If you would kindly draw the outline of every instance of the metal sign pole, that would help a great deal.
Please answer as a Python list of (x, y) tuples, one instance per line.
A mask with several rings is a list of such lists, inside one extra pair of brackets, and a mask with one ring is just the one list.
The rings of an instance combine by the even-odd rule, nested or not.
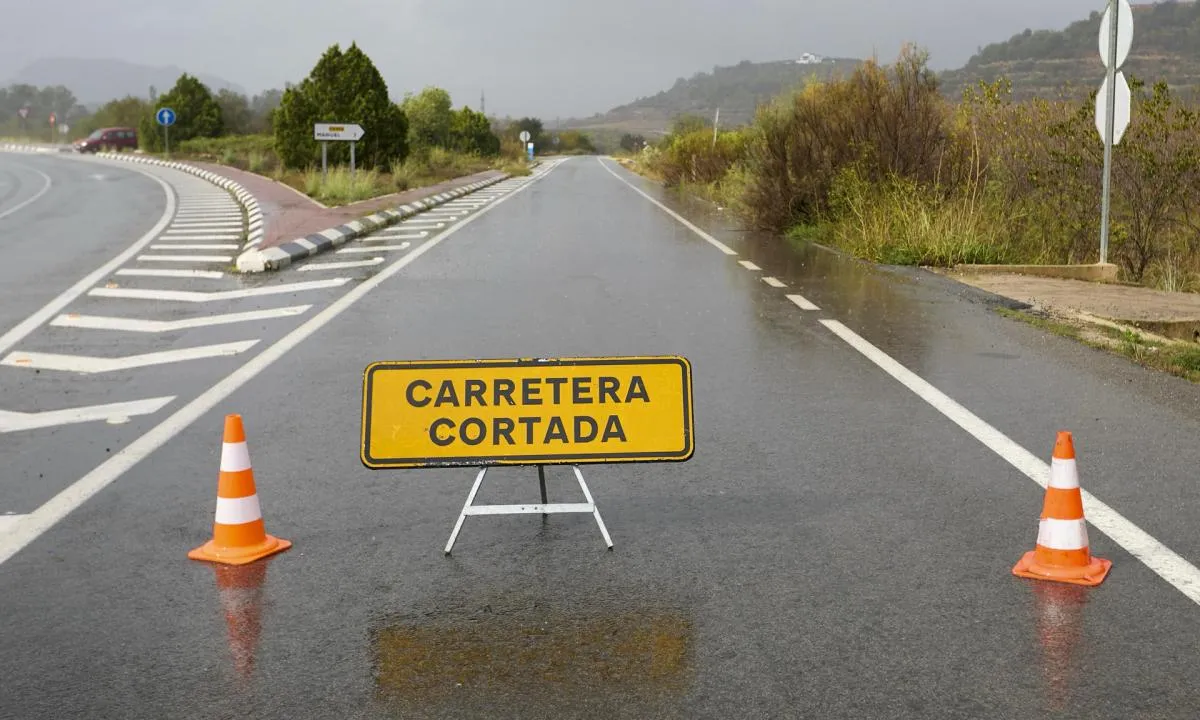
[(321, 144), (322, 148), (322, 185), (327, 181), (327, 154), (328, 142), (323, 140)]
[(170, 156), (169, 133), (169, 125), (164, 125), (164, 133), (165, 153), (168, 157)]
[(1116, 100), (1116, 82), (1118, 47), (1119, 0), (1108, 0), (1110, 18), (1107, 77), (1107, 95), (1106, 100), (1107, 114), (1105, 120), (1104, 155), (1102, 190), (1102, 207), (1100, 249), (1100, 264), (1108, 263), (1108, 253), (1110, 230), (1111, 192), (1111, 173), (1115, 124)]
[(354, 179), (355, 175), (355, 150), (356, 142), (351, 140), (350, 145), (350, 165), (351, 179)]

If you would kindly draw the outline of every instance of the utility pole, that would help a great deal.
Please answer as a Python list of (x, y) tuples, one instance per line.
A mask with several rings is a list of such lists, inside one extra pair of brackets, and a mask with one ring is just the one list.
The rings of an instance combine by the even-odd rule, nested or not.
[(485, 93), (482, 89), (481, 91), (480, 106), (480, 113), (486, 116)]

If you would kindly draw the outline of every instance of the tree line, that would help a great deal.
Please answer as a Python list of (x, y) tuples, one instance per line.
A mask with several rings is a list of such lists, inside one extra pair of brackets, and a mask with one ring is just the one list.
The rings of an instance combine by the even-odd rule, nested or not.
[[(313, 124), (323, 122), (358, 123), (366, 133), (356, 147), (356, 161), (363, 168), (383, 167), (432, 148), (482, 156), (525, 153), (519, 135), (528, 130), (537, 152), (589, 153), (596, 151), (588, 136), (578, 131), (548, 132), (538, 117), (498, 120), (466, 106), (455, 109), (448, 91), (432, 86), (394, 101), (379, 70), (355, 42), (345, 49), (335, 44), (326, 50), (303, 81), (249, 97), (223, 88), (215, 93), (192, 74), (182, 74), (172, 88), (160, 95), (151, 87), (147, 97), (129, 96), (107, 102), (92, 112), (78, 103), (69, 88), (16, 86), (0, 90), (0, 133), (49, 137), (48, 114), (57, 111), (59, 123), (71, 122), (74, 138), (103, 127), (136, 127), (142, 149), (153, 153), (164, 150), (164, 136), (154, 117), (158, 108), (171, 107), (177, 115), (170, 132), (171, 147), (192, 139), (250, 135), (271, 136), (274, 150), (283, 166), (302, 169), (320, 162), (320, 144), (313, 139)], [(327, 150), (332, 165), (349, 161), (348, 143), (330, 142)], [(30, 107), (27, 122), (18, 117), (20, 107)]]

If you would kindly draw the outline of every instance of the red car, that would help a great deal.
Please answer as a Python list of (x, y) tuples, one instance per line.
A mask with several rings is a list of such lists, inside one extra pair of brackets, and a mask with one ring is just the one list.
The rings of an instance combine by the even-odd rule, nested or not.
[(87, 137), (74, 143), (76, 148), (80, 153), (93, 153), (103, 150), (133, 150), (138, 148), (137, 132), (134, 128), (120, 127), (98, 129)]

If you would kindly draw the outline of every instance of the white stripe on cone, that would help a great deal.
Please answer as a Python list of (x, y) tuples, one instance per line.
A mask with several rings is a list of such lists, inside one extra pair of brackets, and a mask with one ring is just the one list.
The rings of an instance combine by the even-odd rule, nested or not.
[(216, 507), (215, 520), (216, 524), (231, 525), (240, 525), (261, 519), (262, 515), (258, 495), (253, 495), (248, 497), (236, 498), (226, 498), (218, 497)]
[(1056, 550), (1080, 550), (1088, 547), (1088, 539), (1085, 520), (1081, 518), (1074, 520), (1067, 520), (1051, 518), (1044, 518), (1040, 520), (1037, 544), (1043, 547)]
[(1076, 459), (1068, 459), (1052, 458), (1050, 470), (1049, 487), (1061, 489), (1075, 489), (1080, 487), (1078, 476)]
[(244, 441), (239, 443), (224, 443), (222, 449), (221, 463), (220, 470), (224, 472), (238, 472), (250, 469), (251, 467), (247, 444)]

